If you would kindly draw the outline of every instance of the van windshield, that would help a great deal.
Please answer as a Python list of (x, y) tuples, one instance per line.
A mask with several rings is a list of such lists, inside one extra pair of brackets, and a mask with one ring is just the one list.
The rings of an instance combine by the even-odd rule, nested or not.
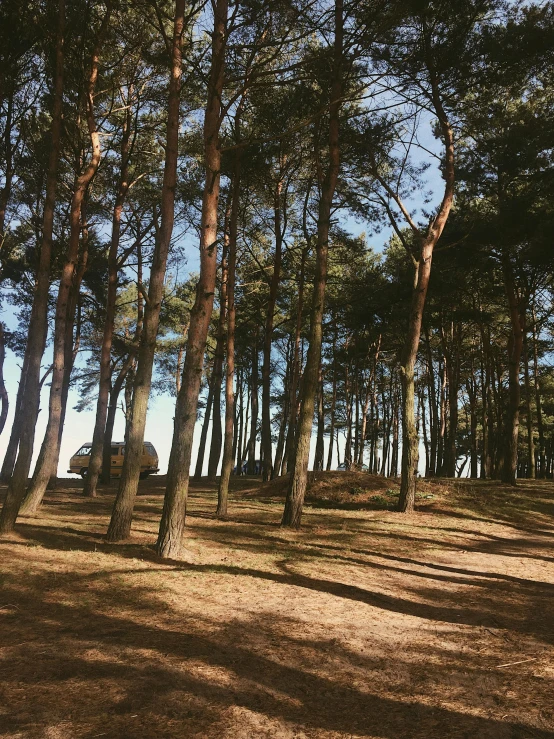
[(89, 456), (91, 452), (91, 445), (89, 444), (85, 444), (76, 452), (75, 456)]
[(144, 448), (145, 452), (155, 457), (157, 456), (157, 453), (152, 443), (146, 442), (144, 444)]

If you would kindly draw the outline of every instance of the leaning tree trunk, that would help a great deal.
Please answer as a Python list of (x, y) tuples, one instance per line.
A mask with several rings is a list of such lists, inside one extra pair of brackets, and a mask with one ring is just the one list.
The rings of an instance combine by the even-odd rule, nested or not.
[(343, 0), (335, 0), (334, 78), (330, 93), (328, 144), (329, 148), (327, 173), (325, 179), (321, 184), (321, 194), (319, 204), (315, 270), (310, 329), (310, 338), (302, 389), (302, 401), (300, 411), (293, 470), (290, 480), (282, 521), (283, 526), (300, 528), (303, 505), (307, 486), (309, 457), (318, 375), (321, 358), (322, 334), (322, 324), (327, 274), (330, 222), (333, 199), (339, 174), (340, 160), (339, 134), (340, 112), (343, 92), (342, 71), (343, 49)]
[(41, 246), (25, 356), (20, 384), (21, 398), (20, 405), (15, 405), (21, 424), (21, 430), (13, 449), (18, 449), (6, 498), (0, 517), (0, 533), (6, 533), (13, 529), (20, 505), (25, 494), (32, 457), (36, 425), (40, 401), (40, 368), (45, 346), (48, 327), (48, 303), (52, 249), (52, 241), (58, 166), (61, 136), (63, 84), (65, 10), (65, 0), (59, 0), (55, 77), (50, 150), (43, 217)]
[(202, 205), (200, 248), (200, 273), (195, 302), (191, 314), (182, 386), (176, 403), (173, 440), (168, 469), (165, 498), (156, 550), (161, 557), (172, 557), (180, 554), (185, 519), (193, 438), (206, 342), (212, 312), (217, 268), (217, 223), (220, 182), (221, 154), (219, 140), (219, 132), (221, 124), (221, 100), (224, 78), (228, 0), (217, 0), (214, 7), (214, 28), (212, 36), (212, 56), (207, 103), (204, 121), (204, 158), (206, 171)]
[[(24, 417), (21, 412), (22, 405), (25, 392), (25, 382), (29, 360), (29, 354), (30, 348), (28, 341), (23, 361), (16, 398), (14, 415), (8, 443), (0, 472), (0, 481), (4, 483), (9, 482), (13, 472), (17, 456), (19, 441), (22, 430), (24, 426)], [(38, 406), (36, 412), (38, 415)]]
[(128, 431), (128, 438), (119, 487), (107, 535), (108, 541), (116, 541), (127, 538), (130, 534), (134, 504), (138, 488), (144, 439), (148, 401), (149, 398), (167, 261), (174, 221), (174, 210), (177, 175), (180, 99), (182, 71), (182, 39), (184, 28), (185, 0), (176, 0), (174, 25), (171, 46), (171, 73), (169, 87), (164, 174), (161, 197), (161, 221), (156, 240), (150, 273), (150, 279), (138, 356), (132, 403), (132, 415)]
[(60, 426), (62, 421), (64, 386), (64, 378), (66, 374), (67, 343), (71, 341), (80, 281), (86, 265), (86, 253), (83, 254), (82, 264), (79, 266), (79, 251), (82, 223), (82, 208), (89, 185), (98, 170), (101, 156), (101, 142), (94, 114), (94, 96), (98, 73), (101, 42), (108, 25), (111, 14), (111, 3), (107, 2), (105, 15), (100, 28), (91, 57), (90, 73), (87, 81), (86, 112), (88, 130), (91, 142), (92, 152), (90, 160), (84, 171), (76, 179), (70, 209), (68, 251), (59, 286), (56, 308), (54, 335), (53, 368), (49, 402), (49, 416), (44, 440), (45, 452), (40, 469), (35, 472), (33, 483), (27, 494), (25, 506), (27, 512), (35, 511), (41, 502), (51, 477), (59, 451)]

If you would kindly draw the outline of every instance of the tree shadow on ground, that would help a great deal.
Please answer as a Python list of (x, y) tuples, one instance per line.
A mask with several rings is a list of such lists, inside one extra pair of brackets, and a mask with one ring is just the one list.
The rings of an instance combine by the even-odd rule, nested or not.
[[(98, 572), (84, 578), (58, 572), (53, 580), (43, 575), (29, 576), (27, 583), (5, 583), (4, 597), (17, 610), (4, 617), (1, 641), (9, 634), (13, 647), (3, 669), (3, 731), (26, 737), (44, 737), (51, 728), (67, 722), (66, 736), (162, 737), (277, 736), (279, 727), (291, 737), (301, 730), (314, 737), (326, 732), (341, 736), (377, 736), (387, 739), (523, 739), (527, 737), (554, 739), (551, 730), (469, 713), (425, 702), (425, 685), (431, 694), (456, 672), (462, 682), (469, 668), (437, 649), (434, 654), (419, 655), (418, 670), (425, 666), (429, 677), (408, 700), (394, 696), (394, 674), (409, 685), (413, 654), (388, 656), (386, 686), (376, 682), (384, 662), (349, 650), (337, 639), (305, 639), (302, 621), (263, 614), (249, 618), (230, 618), (223, 623), (204, 617), (201, 621), (183, 620), (178, 612), (172, 614), (156, 589), (140, 586), (114, 591), (110, 572)], [(237, 724), (236, 709), (269, 721), (264, 730), (241, 733), (245, 725)], [(103, 583), (93, 606), (78, 606), (75, 601), (90, 593), (91, 579)], [(56, 594), (72, 592), (73, 603), (56, 599)], [(485, 668), (472, 669), (472, 681), (485, 676)], [(233, 574), (233, 568), (223, 568), (226, 575)], [(355, 590), (339, 591), (351, 597)]]
[[(109, 544), (102, 537), (90, 535), (83, 541), (83, 532), (66, 526), (62, 529), (28, 525), (22, 528), (22, 536), (47, 548), (58, 550), (100, 551), (108, 554), (160, 564), (166, 569), (241, 576), (322, 593), (346, 600), (361, 603), (387, 611), (431, 621), (461, 625), (511, 629), (515, 632), (532, 636), (546, 643), (554, 643), (554, 632), (550, 609), (554, 586), (550, 583), (444, 566), (401, 556), (385, 555), (376, 551), (354, 550), (385, 561), (389, 564), (352, 558), (345, 554), (340, 558), (369, 570), (378, 570), (389, 576), (398, 573), (409, 578), (411, 598), (388, 594), (381, 591), (322, 577), (314, 577), (293, 570), (289, 541), (273, 538), (267, 542), (261, 537), (238, 536), (220, 525), (213, 534), (214, 541), (218, 535), (224, 551), (231, 548), (235, 557), (240, 549), (271, 555), (286, 558), (278, 560), (278, 572), (253, 567), (227, 564), (199, 564), (159, 558), (152, 548), (130, 543)], [(323, 553), (312, 554), (315, 548), (308, 544), (311, 557), (321, 563), (336, 560), (334, 551), (331, 560), (325, 556), (325, 544), (317, 548)], [(306, 548), (293, 553), (300, 560), (307, 557)], [(400, 563), (428, 570), (423, 573), (419, 570), (400, 567)], [(436, 588), (420, 584), (422, 580), (437, 582)], [(465, 603), (469, 587), (472, 605)], [(511, 603), (508, 611), (504, 607), (507, 600)], [(441, 583), (452, 587), (444, 588)]]

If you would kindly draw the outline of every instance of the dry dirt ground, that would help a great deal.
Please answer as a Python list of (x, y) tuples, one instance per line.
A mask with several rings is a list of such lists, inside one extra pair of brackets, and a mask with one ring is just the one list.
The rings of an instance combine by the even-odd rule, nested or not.
[(20, 519), (16, 534), (0, 541), (0, 736), (4, 738), (168, 738), (333, 737), (519, 739), (554, 737), (554, 482), (522, 482), (517, 489), (470, 481), (422, 483), (417, 513), (407, 516), (392, 512), (397, 484), (361, 473), (322, 474), (313, 481), (301, 531), (291, 532), (279, 528), (284, 488), (283, 480), (263, 486), (253, 479), (235, 479), (228, 522), (214, 519), (215, 486), (193, 483), (187, 521), (187, 549), (182, 561), (160, 561), (152, 551), (161, 510), (164, 480), (157, 477), (141, 483), (131, 541), (111, 546), (103, 541), (116, 486), (92, 500), (83, 500), (79, 482), (66, 480), (48, 496), (38, 516)]

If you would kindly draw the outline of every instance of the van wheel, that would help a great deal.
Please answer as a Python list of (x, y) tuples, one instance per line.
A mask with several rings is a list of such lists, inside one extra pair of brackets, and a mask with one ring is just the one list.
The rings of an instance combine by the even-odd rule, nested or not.
[(86, 468), (82, 468), (79, 473), (80, 475), (83, 479), (87, 476), (88, 472), (88, 469)]

